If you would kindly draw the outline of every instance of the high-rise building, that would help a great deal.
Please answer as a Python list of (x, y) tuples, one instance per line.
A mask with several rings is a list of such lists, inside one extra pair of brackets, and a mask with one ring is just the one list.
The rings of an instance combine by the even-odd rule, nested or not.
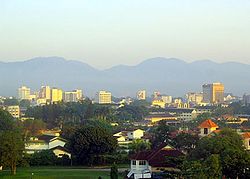
[(65, 92), (64, 93), (64, 99), (63, 97), (64, 102), (76, 102), (82, 99), (82, 90), (77, 90), (79, 89), (71, 91)]
[(202, 93), (198, 93), (190, 92), (186, 94), (187, 101), (190, 102), (198, 104), (202, 103), (203, 99), (203, 94)]
[(51, 90), (49, 86), (42, 86), (39, 92), (39, 98), (48, 100), (48, 102), (51, 98)]
[(221, 83), (214, 83), (210, 84), (205, 84), (201, 87), (203, 87), (203, 102), (208, 103), (223, 103), (224, 101), (224, 85)]
[(106, 91), (99, 91), (96, 96), (96, 102), (100, 104), (110, 104), (112, 101), (111, 97), (112, 99), (112, 97), (111, 93)]
[(250, 94), (244, 94), (243, 97), (243, 102), (245, 105), (249, 105), (250, 103)]
[(77, 96), (78, 97), (76, 97), (78, 101), (81, 100), (82, 100), (83, 96), (82, 90), (78, 89), (72, 91), (75, 92)]
[(51, 102), (53, 103), (62, 101), (63, 97), (63, 91), (60, 89), (56, 88), (52, 88), (51, 91)]
[(20, 107), (17, 105), (13, 105), (15, 106), (9, 106), (7, 107), (7, 111), (15, 118), (19, 118), (20, 116)]
[(29, 88), (25, 86), (20, 86), (22, 87), (18, 88), (18, 99), (21, 100), (30, 100), (30, 88)]
[(146, 91), (145, 90), (141, 90), (137, 92), (137, 99), (140, 100), (145, 100), (146, 98)]

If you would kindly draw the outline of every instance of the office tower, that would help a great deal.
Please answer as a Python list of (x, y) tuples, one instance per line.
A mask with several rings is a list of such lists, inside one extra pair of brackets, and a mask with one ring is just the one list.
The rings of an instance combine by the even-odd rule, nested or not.
[(77, 90), (69, 91), (64, 93), (64, 100), (63, 98), (64, 102), (76, 102), (82, 99), (82, 90), (78, 90), (77, 88)]
[(18, 99), (21, 100), (30, 100), (30, 88), (29, 88), (25, 86), (20, 86), (22, 87), (18, 88)]
[(141, 90), (137, 92), (137, 99), (140, 100), (145, 100), (146, 98), (146, 91), (145, 90)]
[(203, 94), (202, 93), (198, 93), (190, 92), (186, 94), (187, 101), (190, 102), (194, 103), (199, 104), (203, 101)]
[(17, 105), (13, 105), (15, 106), (9, 106), (7, 107), (7, 111), (15, 118), (20, 118), (20, 107)]
[(42, 86), (39, 92), (39, 98), (49, 100), (51, 99), (51, 90), (49, 86)]
[(111, 97), (112, 96), (110, 92), (104, 91), (99, 91), (96, 96), (96, 102), (100, 104), (110, 104), (112, 100)]
[(62, 101), (63, 97), (63, 91), (60, 89), (56, 88), (52, 88), (51, 91), (51, 102), (53, 103)]
[(205, 84), (201, 87), (203, 87), (203, 102), (208, 103), (223, 103), (224, 101), (224, 85), (221, 83), (214, 83), (210, 84)]

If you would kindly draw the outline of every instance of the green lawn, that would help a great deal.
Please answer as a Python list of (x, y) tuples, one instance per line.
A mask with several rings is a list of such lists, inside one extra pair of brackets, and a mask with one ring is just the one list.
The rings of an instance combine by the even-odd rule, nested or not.
[[(0, 171), (0, 178), (7, 179), (56, 179), (96, 179), (100, 176), (104, 179), (108, 179), (110, 178), (108, 169), (84, 169), (78, 168), (80, 169), (68, 168), (52, 168), (46, 167), (48, 168), (32, 168), (18, 169), (17, 172), (16, 176), (12, 176), (10, 175), (10, 171)], [(122, 174), (120, 174), (120, 179), (123, 179)]]

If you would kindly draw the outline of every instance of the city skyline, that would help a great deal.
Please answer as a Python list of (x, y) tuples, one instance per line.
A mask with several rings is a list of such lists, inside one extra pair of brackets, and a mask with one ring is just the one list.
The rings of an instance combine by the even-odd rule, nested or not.
[(134, 65), (140, 63), (143, 59), (160, 56), (181, 58), (189, 62), (201, 59), (210, 59), (217, 62), (235, 61), (249, 64), (250, 60), (249, 55), (250, 37), (249, 33), (250, 27), (248, 20), (250, 18), (249, 14), (250, 2), (245, 0), (224, 0), (220, 1), (214, 0), (204, 2), (193, 0), (185, 2), (179, 0), (175, 1), (165, 1), (161, 0), (153, 1), (146, 0), (142, 1), (119, 1), (109, 0), (104, 2), (96, 1), (81, 1), (75, 0), (73, 4), (71, 1), (34, 1), (28, 0), (24, 2), (15, 0), (11, 1), (2, 0), (0, 8), (0, 20), (3, 28), (0, 29), (0, 46), (1, 50), (0, 55), (0, 61), (14, 61), (33, 58), (39, 56), (62, 56), (68, 59), (76, 59), (87, 63), (100, 69), (111, 67), (115, 64)]

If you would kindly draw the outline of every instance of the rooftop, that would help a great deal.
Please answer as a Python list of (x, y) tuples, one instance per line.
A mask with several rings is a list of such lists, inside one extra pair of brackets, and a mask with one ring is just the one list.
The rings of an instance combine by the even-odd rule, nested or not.
[(218, 128), (219, 126), (210, 119), (204, 121), (197, 127), (200, 128), (214, 128), (212, 127)]

